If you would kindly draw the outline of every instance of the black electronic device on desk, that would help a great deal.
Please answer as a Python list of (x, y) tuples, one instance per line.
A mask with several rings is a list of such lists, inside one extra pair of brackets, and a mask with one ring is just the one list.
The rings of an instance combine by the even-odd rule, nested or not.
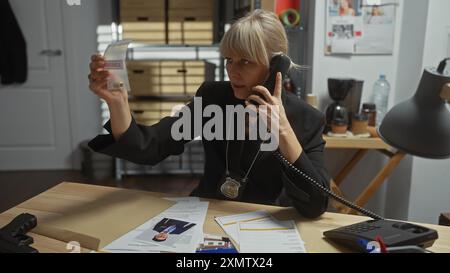
[(374, 246), (369, 243), (374, 242), (378, 242), (379, 238), (384, 243), (387, 249), (404, 246), (418, 246), (421, 248), (430, 248), (438, 237), (437, 231), (413, 224), (386, 220), (371, 220), (369, 221), (360, 223), (324, 232), (324, 236), (329, 239), (335, 241), (352, 249), (360, 250), (362, 252), (370, 252)]
[(296, 173), (306, 178), (309, 183), (320, 190), (325, 194), (348, 207), (364, 215), (372, 218), (372, 220), (355, 224), (324, 232), (325, 237), (330, 240), (348, 247), (359, 252), (372, 252), (371, 243), (381, 241), (386, 248), (417, 246), (421, 248), (431, 247), (436, 239), (438, 239), (438, 235), (437, 231), (420, 226), (397, 221), (386, 220), (380, 216), (370, 211), (360, 207), (345, 199), (337, 195), (322, 185), (290, 163), (279, 152), (275, 152), (275, 156), (279, 159), (281, 163), (290, 168)]
[(27, 213), (25, 213), (18, 216), (14, 219), (7, 225), (0, 229), (0, 253), (38, 253), (38, 251), (30, 246), (34, 242), (32, 237), (25, 234), (37, 226), (37, 221), (36, 217)]

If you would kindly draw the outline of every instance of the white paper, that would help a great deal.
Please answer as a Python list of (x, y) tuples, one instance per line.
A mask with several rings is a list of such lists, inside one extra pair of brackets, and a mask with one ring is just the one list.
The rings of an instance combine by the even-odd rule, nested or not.
[(355, 52), (355, 19), (352, 17), (337, 17), (332, 19), (331, 33), (332, 33), (331, 43), (330, 44), (332, 53), (345, 54), (351, 54)]
[(271, 218), (271, 220), (252, 222), (243, 222), (239, 223), (238, 233), (240, 245), (240, 253), (306, 253), (306, 251), (303, 240), (301, 238), (294, 221), (277, 221)]
[[(396, 8), (398, 4), (398, 0), (380, 0), (376, 1), (362, 0), (349, 0), (343, 1), (331, 0), (327, 0), (326, 47), (326, 54), (333, 54), (335, 53), (340, 54), (345, 53), (350, 54), (392, 54), (395, 40)], [(338, 29), (344, 26), (348, 29), (353, 25), (353, 38), (350, 38), (346, 41), (336, 38), (343, 31)], [(351, 43), (353, 43), (353, 49), (351, 53), (350, 52)], [(344, 31), (349, 33), (349, 30)]]
[(331, 45), (331, 52), (337, 54), (353, 54), (355, 51), (355, 39), (351, 38), (352, 39), (342, 39), (336, 38), (332, 40)]
[(238, 222), (251, 222), (264, 220), (270, 218), (270, 214), (264, 210), (257, 211), (248, 213), (219, 217), (214, 218), (216, 221), (226, 233), (235, 243), (235, 244), (239, 245), (238, 230)]
[(130, 40), (124, 40), (111, 43), (106, 49), (104, 54), (105, 62), (105, 69), (110, 72), (110, 76), (107, 80), (107, 86), (108, 90), (116, 90), (122, 88), (128, 91), (131, 90), (129, 82), (127, 69), (126, 66), (126, 61), (127, 51), (128, 47), (131, 42)]
[[(203, 242), (203, 227), (208, 207), (209, 202), (195, 202), (195, 198), (183, 199), (179, 202), (157, 216), (112, 242), (103, 249), (104, 250), (110, 252), (117, 252), (121, 253), (134, 252), (167, 252), (190, 253), (194, 253), (199, 244)], [(183, 241), (178, 241), (169, 247), (151, 243), (135, 240), (145, 232), (148, 232), (153, 229), (154, 225), (164, 218), (179, 219), (188, 222), (197, 223), (187, 234), (189, 238), (189, 242)]]

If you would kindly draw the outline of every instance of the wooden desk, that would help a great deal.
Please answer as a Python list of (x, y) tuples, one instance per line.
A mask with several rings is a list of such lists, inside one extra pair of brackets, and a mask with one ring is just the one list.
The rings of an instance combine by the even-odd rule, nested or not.
[[(308, 252), (313, 253), (328, 253), (345, 252), (345, 249), (332, 244), (323, 239), (323, 231), (330, 230), (344, 225), (348, 225), (366, 220), (368, 218), (353, 215), (349, 215), (329, 213), (324, 214), (320, 219), (314, 220), (310, 220), (302, 219), (294, 209), (225, 201), (213, 200), (208, 200), (210, 203), (204, 227), (204, 232), (215, 234), (225, 234), (214, 220), (214, 216), (221, 216), (249, 212), (264, 209), (272, 213), (272, 215), (281, 220), (295, 220), (302, 237), (305, 242)], [(4, 225), (20, 213), (26, 212), (31, 213), (39, 217), (55, 214), (55, 211), (63, 212), (66, 208), (70, 208), (84, 202), (89, 202), (106, 193), (124, 190), (122, 189), (103, 187), (65, 182), (11, 209), (0, 215), (0, 225)], [(31, 233), (35, 240), (33, 247), (37, 248), (41, 252), (69, 252), (66, 248), (66, 243)], [(442, 252), (446, 253), (450, 252), (450, 227), (446, 227), (430, 225), (423, 225), (438, 230), (439, 234), (439, 238), (430, 250), (434, 252)], [(154, 193), (155, 196), (161, 197), (164, 195), (159, 193)], [(83, 249), (85, 252), (90, 250)]]
[[(389, 161), (377, 174), (356, 199), (354, 203), (360, 206), (364, 206), (388, 177), (395, 169), (405, 156), (403, 152), (395, 150), (384, 142), (379, 138), (355, 139), (357, 138), (335, 138), (324, 136), (324, 140), (327, 142), (326, 149), (357, 149), (357, 152), (351, 159), (341, 170), (337, 176), (331, 182), (331, 187), (333, 191), (339, 195), (344, 197), (344, 195), (340, 188), (341, 184), (348, 175), (362, 158), (366, 155), (368, 151), (373, 150), (377, 151), (389, 157)], [(342, 213), (350, 213), (355, 214), (356, 212), (334, 201), (332, 205)]]

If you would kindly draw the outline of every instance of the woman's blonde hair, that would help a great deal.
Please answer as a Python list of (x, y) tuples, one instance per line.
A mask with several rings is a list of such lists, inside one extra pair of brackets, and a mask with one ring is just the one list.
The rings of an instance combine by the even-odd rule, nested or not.
[(246, 59), (269, 67), (271, 58), (278, 54), (288, 54), (288, 39), (284, 28), (276, 14), (272, 12), (257, 9), (236, 21), (225, 34), (220, 45), (220, 51), (223, 56), (227, 56), (236, 55)]

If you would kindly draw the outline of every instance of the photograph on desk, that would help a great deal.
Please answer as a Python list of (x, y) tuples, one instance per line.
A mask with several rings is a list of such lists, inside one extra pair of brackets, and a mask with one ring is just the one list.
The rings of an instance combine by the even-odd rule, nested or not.
[[(450, 2), (446, 0), (230, 0), (1, 0), (0, 5), (0, 159), (0, 252), (13, 253), (152, 253), (149, 259), (177, 266), (176, 258), (182, 255), (233, 254), (237, 257), (291, 257), (300, 253), (450, 253), (450, 227), (446, 217), (450, 211), (450, 58)], [(288, 261), (272, 260), (274, 267), (299, 262), (295, 258)], [(181, 259), (180, 269), (192, 265), (189, 260)], [(217, 269), (210, 260), (209, 270)]]
[(190, 241), (193, 233), (188, 230), (197, 224), (191, 223), (179, 220), (173, 219), (164, 218), (156, 224), (153, 228), (143, 232), (143, 233), (136, 238), (136, 240), (143, 242), (155, 244), (165, 246), (174, 247), (174, 244), (181, 240), (182, 241)]
[(162, 198), (176, 203), (160, 213), (139, 226), (129, 231), (102, 248), (102, 251), (110, 253), (195, 253), (196, 249), (203, 243), (203, 229), (208, 209), (209, 202), (200, 201), (197, 197), (179, 197), (175, 198)]

